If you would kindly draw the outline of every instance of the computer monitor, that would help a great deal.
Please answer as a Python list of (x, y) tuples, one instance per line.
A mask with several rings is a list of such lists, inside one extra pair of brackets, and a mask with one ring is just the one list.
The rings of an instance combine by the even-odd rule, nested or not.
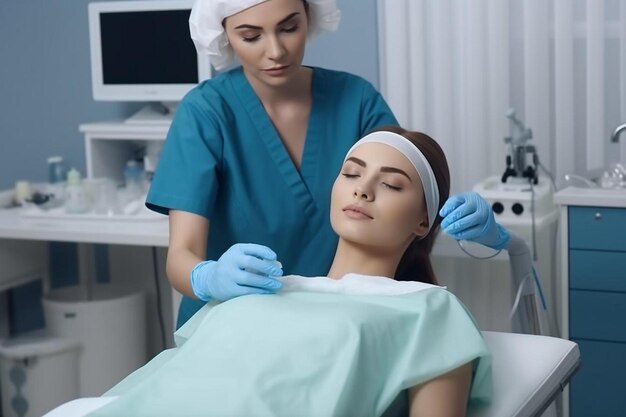
[(211, 72), (208, 58), (197, 54), (189, 33), (188, 19), (194, 0), (137, 0), (131, 1), (91, 2), (88, 7), (90, 39), (93, 99), (101, 101), (140, 101), (161, 103), (162, 113), (148, 106), (128, 122), (168, 121), (167, 110), (175, 105), (191, 89), (204, 79), (210, 78)]

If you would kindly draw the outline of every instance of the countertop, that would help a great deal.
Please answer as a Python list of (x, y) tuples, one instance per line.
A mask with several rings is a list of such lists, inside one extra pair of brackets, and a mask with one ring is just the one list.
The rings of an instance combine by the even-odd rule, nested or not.
[(626, 207), (626, 189), (611, 189), (593, 188), (567, 187), (554, 194), (554, 200), (555, 204), (560, 205), (585, 206), (610, 207), (622, 208)]
[[(133, 245), (167, 247), (169, 234), (167, 216), (162, 219), (146, 221), (121, 221), (115, 218), (107, 219), (91, 219), (87, 216), (83, 219), (79, 217), (72, 219), (44, 218), (30, 217), (24, 215), (22, 207), (0, 209), (0, 239), (16, 239), (56, 241)], [(10, 192), (0, 192), (0, 203), (9, 201)]]

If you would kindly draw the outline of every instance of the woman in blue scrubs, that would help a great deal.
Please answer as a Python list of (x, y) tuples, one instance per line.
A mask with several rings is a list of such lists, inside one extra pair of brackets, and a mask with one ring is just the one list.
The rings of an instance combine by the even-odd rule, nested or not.
[[(178, 318), (179, 327), (209, 299), (226, 300), (243, 294), (276, 292), (282, 284), (274, 278), (284, 273), (311, 276), (326, 275), (331, 264), (338, 240), (329, 223), (330, 191), (345, 154), (355, 141), (376, 127), (398, 123), (386, 103), (370, 83), (352, 74), (302, 65), (307, 36), (323, 29), (335, 30), (340, 19), (334, 0), (196, 0), (190, 19), (191, 33), (199, 53), (209, 54), (212, 64), (219, 70), (228, 66), (235, 54), (241, 65), (200, 84), (181, 101), (167, 137), (147, 200), (149, 208), (169, 215), (170, 235), (166, 273), (173, 287), (184, 295)], [(495, 222), (488, 204), (476, 195), (463, 195), (450, 202), (442, 228), (464, 238), (477, 238), (493, 232)]]

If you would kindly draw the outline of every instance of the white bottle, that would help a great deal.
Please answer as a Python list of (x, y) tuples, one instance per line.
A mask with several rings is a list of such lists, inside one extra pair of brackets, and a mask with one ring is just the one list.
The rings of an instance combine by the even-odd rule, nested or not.
[(65, 193), (65, 211), (68, 213), (83, 213), (88, 210), (87, 197), (82, 182), (80, 173), (76, 169), (72, 168), (67, 174), (67, 183)]

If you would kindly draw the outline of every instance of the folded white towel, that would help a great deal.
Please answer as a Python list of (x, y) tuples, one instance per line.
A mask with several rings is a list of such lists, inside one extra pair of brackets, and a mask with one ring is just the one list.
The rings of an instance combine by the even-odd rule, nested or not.
[(305, 291), (316, 292), (339, 293), (357, 295), (397, 295), (410, 293), (432, 288), (446, 288), (438, 286), (415, 281), (397, 281), (388, 277), (367, 275), (348, 273), (340, 279), (334, 279), (326, 277), (306, 277), (295, 275), (289, 275), (278, 278), (283, 282), (283, 287), (281, 291)]

